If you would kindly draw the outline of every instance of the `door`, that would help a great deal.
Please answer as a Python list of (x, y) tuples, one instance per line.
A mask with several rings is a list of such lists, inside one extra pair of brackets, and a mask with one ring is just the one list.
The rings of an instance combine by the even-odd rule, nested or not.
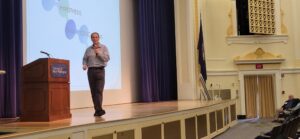
[(247, 118), (254, 118), (258, 117), (263, 118), (270, 118), (274, 117), (275, 113), (275, 91), (274, 86), (275, 88), (274, 81), (274, 75), (245, 75), (244, 79), (245, 93), (245, 98), (246, 114)]

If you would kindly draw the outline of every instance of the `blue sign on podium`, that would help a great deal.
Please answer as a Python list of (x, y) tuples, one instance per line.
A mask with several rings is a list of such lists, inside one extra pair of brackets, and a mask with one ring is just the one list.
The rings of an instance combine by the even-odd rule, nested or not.
[(56, 78), (66, 78), (68, 74), (68, 66), (65, 64), (55, 63), (51, 65), (51, 77)]

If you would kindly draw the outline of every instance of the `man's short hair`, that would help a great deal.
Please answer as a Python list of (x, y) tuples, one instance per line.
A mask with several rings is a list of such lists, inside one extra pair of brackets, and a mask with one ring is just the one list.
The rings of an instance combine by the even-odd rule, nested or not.
[(100, 36), (98, 32), (95, 32), (91, 33), (91, 36), (92, 38), (92, 35), (97, 34), (98, 37), (100, 37)]

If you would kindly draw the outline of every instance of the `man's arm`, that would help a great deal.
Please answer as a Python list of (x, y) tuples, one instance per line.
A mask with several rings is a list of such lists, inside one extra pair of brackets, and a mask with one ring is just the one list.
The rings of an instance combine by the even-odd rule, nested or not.
[(83, 66), (82, 65), (83, 70), (86, 70), (88, 68), (87, 63), (88, 58), (87, 55), (87, 50), (86, 50), (84, 55), (83, 58), (82, 64)]
[(102, 61), (107, 62), (110, 60), (109, 52), (108, 51), (107, 47), (103, 45), (101, 49), (103, 50), (101, 51), (99, 51), (98, 55), (101, 59)]
[(294, 111), (300, 109), (300, 103), (299, 103), (294, 107), (289, 110)]

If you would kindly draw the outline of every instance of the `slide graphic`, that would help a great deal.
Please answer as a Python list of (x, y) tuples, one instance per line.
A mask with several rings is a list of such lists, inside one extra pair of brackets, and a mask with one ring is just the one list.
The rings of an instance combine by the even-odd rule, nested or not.
[(44, 9), (47, 11), (53, 10), (52, 9), (55, 5), (55, 0), (42, 0), (42, 4)]
[(71, 91), (89, 90), (89, 88), (86, 71), (82, 71), (82, 58), (87, 47), (91, 46), (90, 35), (91, 32), (99, 32), (100, 36), (102, 36), (100, 42), (107, 46), (110, 54), (110, 60), (106, 68), (106, 80), (105, 89), (121, 89), (121, 64), (120, 31), (120, 13), (119, 0), (42, 0), (39, 2), (32, 0), (26, 0), (26, 8), (24, 8), (26, 15), (26, 29), (23, 31), (26, 31), (26, 63), (29, 63), (39, 58), (46, 57), (39, 52), (42, 51), (48, 52), (54, 58), (70, 60), (70, 86)]
[(70, 7), (69, 5), (70, 5), (68, 0), (42, 0), (42, 5), (45, 11), (49, 11), (49, 12), (55, 7), (57, 7), (59, 11), (59, 14), (64, 18), (68, 19), (69, 14), (72, 14), (81, 16), (81, 11), (75, 8)]
[(67, 22), (65, 26), (65, 36), (70, 40), (77, 34), (78, 34), (80, 42), (84, 44), (88, 44), (89, 34), (90, 33), (87, 26), (86, 25), (82, 25), (79, 30), (77, 30), (75, 21), (72, 19), (68, 19), (68, 15), (69, 13), (73, 13), (75, 15), (81, 16), (81, 11), (77, 9), (69, 7), (69, 1), (67, 0), (58, 0), (57, 2), (54, 0), (42, 0), (42, 5), (45, 11), (51, 11), (55, 6), (59, 9), (59, 13), (62, 17), (67, 19)]
[(76, 29), (76, 25), (75, 21), (74, 21), (71, 19), (67, 21), (65, 29), (65, 33), (66, 37), (70, 40), (76, 35), (74, 34), (78, 34), (79, 35), (79, 39), (81, 43), (88, 44), (89, 34), (88, 28), (85, 25), (81, 26), (80, 30), (78, 30)]

